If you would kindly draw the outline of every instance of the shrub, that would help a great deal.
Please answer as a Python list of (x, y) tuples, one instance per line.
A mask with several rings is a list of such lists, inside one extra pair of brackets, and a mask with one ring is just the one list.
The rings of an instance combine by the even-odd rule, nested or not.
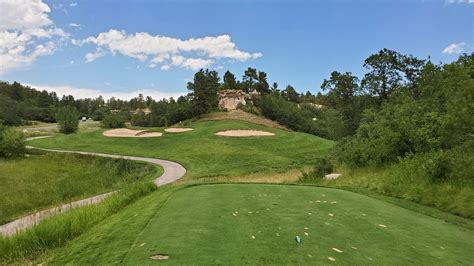
[(449, 177), (451, 169), (451, 163), (444, 153), (438, 152), (439, 153), (434, 153), (429, 156), (425, 162), (423, 166), (425, 170), (427, 175), (431, 181), (436, 182), (440, 182), (444, 181)]
[(313, 172), (316, 177), (320, 177), (321, 178), (330, 173), (334, 170), (334, 167), (330, 160), (326, 158), (318, 158), (316, 161), (315, 166)]
[(261, 115), (261, 111), (251, 102), (249, 102), (245, 105), (244, 105), (241, 103), (238, 104), (237, 109), (239, 109), (245, 112), (257, 115)]
[(333, 172), (334, 168), (333, 164), (331, 162), (328, 158), (318, 158), (315, 163), (315, 165), (313, 169), (308, 173), (304, 173), (302, 177), (300, 179), (301, 182), (311, 182), (322, 178), (326, 175), (332, 172)]
[(23, 133), (12, 128), (10, 128), (0, 125), (0, 157), (7, 158), (12, 158), (24, 156), (26, 150), (25, 147), (24, 138)]
[(144, 112), (140, 110), (140, 111), (132, 116), (131, 123), (134, 126), (138, 126), (145, 127), (150, 126), (150, 116), (145, 114)]
[(78, 129), (79, 121), (79, 117), (80, 115), (76, 108), (72, 106), (66, 106), (59, 108), (59, 109), (56, 117), (58, 122), (60, 132), (66, 134), (75, 133)]
[(107, 128), (121, 128), (125, 126), (125, 122), (129, 121), (128, 120), (128, 118), (124, 111), (117, 113), (112, 113), (105, 115), (103, 119), (102, 120), (102, 125)]

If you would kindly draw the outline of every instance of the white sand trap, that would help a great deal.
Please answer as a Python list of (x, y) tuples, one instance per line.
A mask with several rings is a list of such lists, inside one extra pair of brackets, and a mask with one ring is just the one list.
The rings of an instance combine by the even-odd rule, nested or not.
[(216, 133), (215, 135), (222, 136), (237, 137), (241, 137), (260, 136), (271, 136), (276, 135), (273, 133), (264, 131), (256, 130), (227, 130), (225, 131), (221, 131)]
[(190, 128), (167, 128), (166, 127), (165, 132), (172, 133), (179, 133), (184, 132), (191, 131), (194, 129)]
[(162, 133), (158, 132), (148, 132), (145, 130), (133, 130), (125, 128), (120, 128), (118, 129), (113, 129), (103, 132), (103, 135), (109, 137), (158, 137), (162, 136)]

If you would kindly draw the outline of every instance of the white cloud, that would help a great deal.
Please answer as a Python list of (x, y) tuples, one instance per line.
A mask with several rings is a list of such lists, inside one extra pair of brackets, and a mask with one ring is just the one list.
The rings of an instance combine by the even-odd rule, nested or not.
[(447, 4), (451, 4), (464, 3), (473, 4), (474, 2), (474, 0), (446, 0), (445, 3)]
[(79, 29), (83, 27), (83, 25), (82, 24), (74, 23), (70, 23), (69, 26), (75, 28), (79, 28)]
[(78, 3), (74, 2), (69, 4), (70, 7), (74, 7), (78, 6)]
[(101, 49), (97, 49), (94, 53), (87, 53), (85, 56), (86, 62), (91, 62), (98, 58), (103, 56), (105, 55)]
[(157, 100), (168, 98), (172, 97), (176, 99), (181, 96), (186, 95), (186, 92), (164, 92), (156, 90), (146, 89), (139, 89), (128, 92), (105, 92), (97, 89), (89, 88), (84, 88), (67, 85), (43, 85), (25, 84), (39, 90), (45, 90), (49, 92), (56, 92), (59, 98), (63, 95), (72, 95), (75, 99), (86, 98), (95, 98), (101, 95), (104, 99), (108, 99), (112, 97), (124, 100), (129, 100), (138, 96), (141, 92), (145, 97), (150, 96)]
[[(98, 48), (107, 51), (113, 55), (119, 54), (137, 59), (143, 62), (148, 62), (150, 67), (155, 67), (159, 64), (162, 65), (161, 69), (167, 70), (172, 66), (180, 67), (194, 70), (212, 65), (216, 60), (225, 59), (237, 60), (242, 62), (261, 57), (262, 53), (251, 53), (239, 50), (235, 43), (232, 42), (229, 35), (211, 36), (200, 38), (193, 38), (185, 40), (169, 37), (157, 35), (153, 36), (145, 32), (141, 32), (133, 34), (128, 34), (124, 31), (112, 29), (107, 32), (103, 32), (94, 37), (92, 36), (82, 40), (74, 40), (73, 44), (77, 45), (92, 44)], [(193, 57), (186, 57), (191, 53)]]
[(4, 0), (0, 0), (0, 10), (8, 10), (8, 12), (2, 12), (0, 19), (0, 74), (6, 73), (16, 69), (20, 69), (29, 66), (38, 58), (53, 53), (60, 38), (69, 36), (61, 29), (55, 27), (53, 23), (49, 18), (48, 13), (51, 11), (48, 5), (39, 0), (18, 0), (12, 1)]
[(462, 43), (453, 43), (446, 47), (442, 52), (442, 53), (447, 54), (460, 54), (464, 52), (465, 51), (466, 43), (464, 42), (460, 42)]

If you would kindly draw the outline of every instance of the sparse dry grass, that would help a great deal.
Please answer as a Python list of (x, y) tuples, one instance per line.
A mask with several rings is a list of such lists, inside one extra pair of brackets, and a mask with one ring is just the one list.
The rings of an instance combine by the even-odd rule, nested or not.
[(294, 169), (287, 172), (281, 173), (253, 173), (244, 175), (234, 176), (221, 176), (200, 178), (196, 181), (203, 183), (214, 182), (239, 183), (290, 183), (297, 182), (300, 177), (301, 177), (302, 173), (300, 170)]
[(236, 120), (245, 121), (266, 126), (268, 127), (280, 129), (284, 130), (288, 130), (287, 128), (272, 120), (239, 110), (233, 110), (226, 112), (218, 112), (207, 114), (203, 116), (202, 120)]

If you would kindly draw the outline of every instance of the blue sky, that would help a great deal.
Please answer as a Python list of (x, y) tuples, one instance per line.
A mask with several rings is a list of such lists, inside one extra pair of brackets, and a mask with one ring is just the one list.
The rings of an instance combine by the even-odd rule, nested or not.
[[(317, 92), (323, 80), (334, 70), (352, 72), (362, 78), (364, 71), (362, 65), (365, 58), (383, 48), (387, 48), (422, 58), (430, 56), (433, 62), (449, 62), (457, 58), (460, 52), (472, 52), (474, 44), (473, 34), (474, 0), (424, 1), (420, 0), (376, 1), (143, 1), (82, 1), (78, 0), (64, 1), (19, 0), (12, 3), (0, 1), (0, 70), (0, 80), (17, 81), (41, 88), (72, 94), (77, 97), (94, 97), (99, 94), (129, 98), (139, 92), (158, 97), (176, 96), (186, 92), (186, 85), (198, 68), (202, 66), (218, 70), (221, 75), (228, 69), (240, 78), (246, 68), (250, 66), (268, 72), (269, 82), (276, 81), (282, 89), (289, 83), (298, 90)], [(15, 12), (4, 13), (7, 8)]]

